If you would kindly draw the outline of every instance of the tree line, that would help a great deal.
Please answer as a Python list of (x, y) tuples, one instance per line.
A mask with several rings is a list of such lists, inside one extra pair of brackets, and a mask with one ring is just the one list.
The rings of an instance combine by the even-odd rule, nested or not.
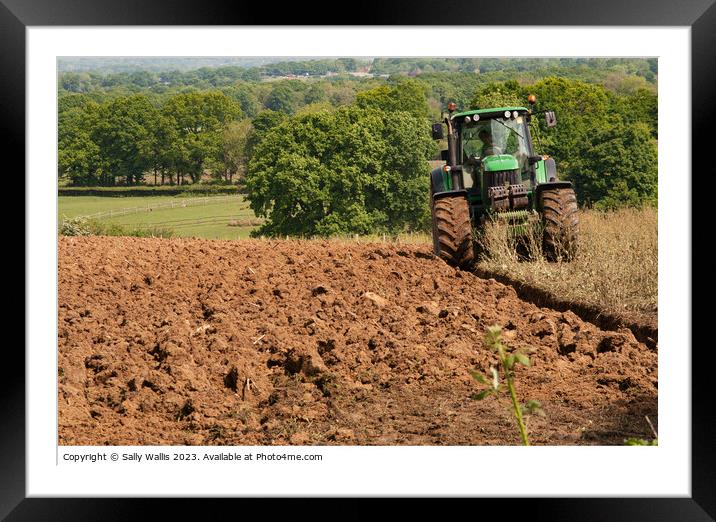
[(140, 70), (116, 72), (107, 74), (95, 71), (62, 71), (57, 78), (60, 92), (86, 93), (99, 90), (105, 91), (117, 88), (132, 90), (152, 89), (157, 92), (162, 92), (172, 88), (180, 89), (184, 87), (191, 87), (204, 89), (225, 87), (240, 81), (256, 82), (266, 78), (285, 76), (320, 76), (356, 72), (369, 72), (371, 65), (370, 61), (351, 58), (294, 61), (285, 61), (254, 67), (229, 66), (211, 67), (203, 67), (186, 71), (175, 69), (161, 71), (151, 70)]
[(201, 89), (221, 89), (242, 82), (254, 83), (280, 76), (322, 77), (330, 74), (341, 79), (351, 79), (350, 73), (362, 72), (382, 77), (401, 75), (422, 76), (425, 81), (433, 81), (424, 75), (451, 73), (476, 75), (481, 83), (513, 79), (526, 83), (552, 75), (596, 83), (606, 84), (615, 89), (655, 88), (658, 75), (658, 66), (656, 58), (512, 58), (377, 58), (373, 59), (349, 58), (293, 60), (247, 67), (232, 65), (209, 67), (199, 67), (187, 70), (177, 68), (157, 69), (161, 61), (149, 68), (134, 64), (137, 69), (116, 72), (111, 66), (108, 72), (100, 70), (64, 70), (58, 73), (58, 94), (79, 93), (110, 94), (115, 91), (127, 94), (145, 91), (161, 94), (176, 92), (186, 88)]
[[(338, 106), (354, 103), (357, 92), (396, 82), (405, 77), (415, 77), (427, 86), (431, 115), (436, 118), (449, 100), (466, 107), (476, 91), (489, 83), (513, 80), (523, 85), (531, 84), (550, 76), (554, 76), (602, 85), (610, 91), (624, 96), (644, 89), (656, 94), (656, 59), (571, 59), (377, 58), (371, 62), (350, 58), (328, 60), (289, 61), (253, 67), (206, 67), (190, 70), (138, 70), (119, 73), (106, 73), (98, 71), (60, 72), (58, 76), (58, 108), (60, 115), (65, 108), (91, 101), (101, 104), (117, 98), (138, 94), (145, 95), (154, 106), (162, 105), (172, 95), (212, 90), (221, 92), (238, 103), (246, 118), (252, 118), (266, 108), (291, 115), (305, 106), (320, 104)], [(364, 71), (368, 67), (377, 77), (357, 77), (342, 73)], [(280, 75), (295, 74), (301, 79), (270, 79), (269, 72)], [(333, 72), (334, 76), (303, 76), (306, 71)]]
[(241, 107), (235, 102), (220, 92), (196, 92), (171, 96), (160, 106), (153, 105), (146, 96), (138, 95), (117, 98), (102, 104), (88, 102), (65, 108), (59, 115), (59, 137), (58, 164), (61, 176), (67, 177), (75, 185), (115, 185), (120, 178), (126, 186), (143, 183), (148, 175), (153, 175), (155, 183), (182, 184), (189, 181), (197, 183), (208, 167), (217, 176), (231, 180), (243, 158), (237, 157), (234, 148), (249, 126), (241, 120)]

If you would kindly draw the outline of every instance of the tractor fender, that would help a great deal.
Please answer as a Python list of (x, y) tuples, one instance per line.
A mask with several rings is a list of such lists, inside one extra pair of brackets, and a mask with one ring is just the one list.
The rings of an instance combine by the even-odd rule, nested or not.
[(554, 181), (543, 183), (538, 184), (535, 189), (535, 198), (537, 202), (537, 207), (541, 206), (541, 193), (545, 190), (559, 188), (573, 188), (572, 182), (568, 181), (563, 181)]
[(558, 181), (557, 174), (556, 164), (554, 159), (550, 157), (544, 161), (544, 165), (546, 178), (547, 182)]
[(438, 192), (433, 193), (433, 201), (446, 197), (459, 196), (467, 197), (467, 190), (462, 189), (460, 190), (454, 190)]
[(442, 167), (438, 167), (433, 169), (431, 173), (431, 181), (432, 189), (433, 193), (439, 193), (445, 191), (446, 189), (444, 182), (443, 173)]

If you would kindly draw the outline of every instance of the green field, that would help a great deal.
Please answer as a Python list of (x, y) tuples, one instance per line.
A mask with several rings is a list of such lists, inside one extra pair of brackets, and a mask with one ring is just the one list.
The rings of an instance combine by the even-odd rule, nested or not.
[[(98, 219), (104, 222), (118, 224), (130, 228), (150, 226), (170, 228), (180, 237), (199, 237), (213, 239), (232, 239), (248, 237), (251, 230), (257, 227), (257, 221), (247, 202), (240, 196), (228, 198), (220, 196), (200, 199), (162, 196), (150, 197), (112, 197), (80, 196), (59, 196), (58, 201), (58, 223), (62, 222), (63, 216), (69, 217), (86, 216), (104, 212)], [(124, 215), (112, 216), (106, 214), (110, 212), (128, 212)], [(229, 226), (233, 221), (241, 226)], [(173, 204), (175, 208), (165, 208)]]

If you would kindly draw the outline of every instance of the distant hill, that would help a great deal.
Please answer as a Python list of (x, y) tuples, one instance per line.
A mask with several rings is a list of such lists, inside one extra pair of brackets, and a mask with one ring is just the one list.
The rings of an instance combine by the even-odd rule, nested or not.
[(196, 57), (60, 57), (57, 61), (59, 75), (85, 73), (101, 76), (150, 73), (156, 75), (160, 73), (198, 73), (213, 76), (230, 76), (234, 79), (241, 77), (245, 79), (293, 75), (306, 76), (324, 76), (331, 73), (368, 73), (379, 76), (396, 74), (414, 76), (437, 73), (503, 73), (511, 78), (517, 75), (531, 75), (537, 77), (566, 74), (602, 80), (605, 74), (632, 75), (640, 76), (650, 83), (655, 85), (658, 73), (658, 60), (654, 58), (513, 58), (475, 57), (471, 58), (421, 57), (300, 57), (222, 57), (200, 56)]
[(107, 74), (125, 72), (134, 72), (141, 71), (158, 72), (174, 70), (186, 71), (206, 67), (213, 68), (230, 66), (250, 68), (280, 62), (310, 60), (318, 57), (233, 57), (196, 56), (192, 57), (57, 57), (58, 72), (85, 72), (90, 71)]

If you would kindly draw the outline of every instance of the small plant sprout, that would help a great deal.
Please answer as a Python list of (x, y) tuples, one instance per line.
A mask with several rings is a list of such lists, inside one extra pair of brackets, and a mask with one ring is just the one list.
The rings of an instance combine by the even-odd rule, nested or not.
[(529, 446), (529, 442), (524, 417), (529, 414), (536, 414), (544, 416), (540, 403), (534, 400), (529, 400), (523, 404), (519, 403), (515, 390), (514, 375), (515, 364), (521, 364), (525, 366), (530, 366), (530, 359), (523, 351), (515, 350), (504, 345), (502, 341), (502, 331), (499, 325), (488, 327), (485, 337), (485, 341), (488, 347), (498, 354), (498, 368), (491, 366), (489, 378), (476, 370), (470, 370), (471, 376), (479, 383), (488, 387), (472, 395), (474, 400), (482, 400), (491, 395), (498, 395), (506, 390), (509, 394), (512, 404), (512, 410), (517, 422), (522, 442), (525, 446)]

